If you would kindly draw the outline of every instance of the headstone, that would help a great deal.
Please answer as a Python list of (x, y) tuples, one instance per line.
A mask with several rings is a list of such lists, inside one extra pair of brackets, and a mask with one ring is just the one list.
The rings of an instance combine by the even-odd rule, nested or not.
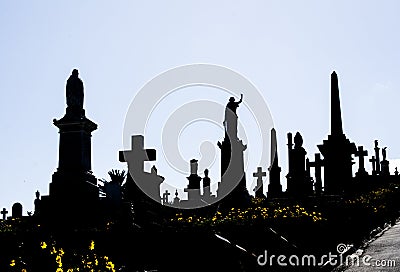
[(138, 173), (138, 175), (143, 173), (144, 163), (146, 161), (156, 161), (156, 149), (144, 149), (144, 135), (133, 135), (131, 138), (131, 146), (132, 146), (131, 150), (124, 151), (120, 151), (119, 156), (120, 162), (127, 162), (128, 164), (130, 174), (134, 176)]
[(389, 166), (389, 162), (386, 158), (387, 154), (386, 151), (387, 147), (383, 147), (385, 148), (382, 148), (382, 161), (380, 162), (381, 166), (381, 175), (385, 176), (389, 176), (390, 174)]
[(173, 200), (173, 206), (174, 206), (178, 207), (180, 204), (180, 200), (178, 192), (178, 191), (176, 188), (175, 197)]
[(277, 140), (276, 131), (273, 127), (271, 130), (271, 151), (270, 165), (268, 169), (269, 173), (269, 181), (267, 197), (270, 199), (282, 196), (282, 186), (280, 180), (281, 167), (279, 167), (278, 156)]
[(167, 190), (163, 193), (162, 200), (163, 205), (168, 205), (169, 203), (169, 198), (170, 192), (169, 194), (168, 190)]
[(357, 152), (355, 152), (355, 156), (358, 157), (359, 157), (359, 168), (357, 173), (356, 174), (357, 177), (362, 177), (368, 175), (368, 174), (365, 169), (364, 162), (364, 157), (368, 156), (368, 151), (363, 149), (363, 146), (359, 146)]
[[(303, 139), (300, 133), (298, 131), (294, 138), (294, 148), (289, 149), (289, 172), (287, 176), (288, 180), (287, 185), (287, 193), (294, 197), (299, 197), (307, 195), (311, 195), (313, 192), (313, 187), (312, 183), (307, 175), (306, 170), (306, 159), (305, 157), (307, 153), (303, 147)], [(288, 146), (292, 146), (291, 134), (288, 134)]]
[(156, 160), (156, 150), (152, 149), (144, 149), (144, 135), (133, 135), (131, 140), (132, 142), (132, 149), (127, 151), (120, 151), (119, 156), (119, 161), (128, 163), (129, 178), (127, 181), (130, 192), (131, 198), (133, 200), (144, 197), (144, 192), (154, 200), (161, 204), (160, 185), (165, 179), (157, 174), (157, 169), (153, 166), (150, 173), (144, 172), (144, 161), (152, 161)]
[(395, 173), (394, 171), (396, 177), (397, 175), (398, 177), (399, 173), (398, 168), (396, 166), (395, 169)]
[(7, 208), (2, 208), (4, 209), (0, 212), (2, 215), (3, 220), (6, 220), (6, 215), (7, 217), (8, 211), (5, 209)]
[(203, 185), (203, 199), (206, 203), (210, 203), (211, 201), (211, 181), (209, 176), (209, 170), (207, 169), (204, 170)]
[(321, 169), (324, 164), (324, 160), (321, 159), (320, 153), (315, 153), (315, 158), (314, 162), (309, 162), (310, 167), (315, 167), (315, 183), (314, 188), (315, 186), (315, 191), (316, 195), (320, 195), (322, 192), (322, 187), (323, 189), (322, 182)]
[(195, 158), (190, 161), (190, 174), (187, 178), (189, 182), (188, 186), (183, 190), (188, 193), (188, 201), (192, 203), (191, 204), (195, 205), (199, 205), (201, 196), (200, 193), (200, 181), (203, 179), (197, 174), (198, 168), (198, 162)]
[(17, 202), (18, 203), (14, 203), (12, 207), (12, 218), (22, 218), (23, 213), (23, 209), (22, 204), (21, 204)]
[(265, 198), (265, 196), (263, 192), (263, 177), (266, 177), (267, 173), (262, 171), (262, 167), (258, 167), (256, 172), (253, 173), (253, 177), (256, 177), (257, 179), (257, 183), (255, 189), (254, 187), (255, 197), (260, 198)]
[(40, 215), (41, 209), (41, 203), (40, 196), (40, 192), (37, 190), (35, 194), (36, 197), (34, 201), (34, 214), (36, 215)]
[(373, 176), (377, 175), (376, 167), (376, 163), (377, 159), (376, 161), (375, 156), (372, 156), (370, 160), (369, 158), (369, 162), (373, 163), (372, 164), (372, 175), (375, 175)]

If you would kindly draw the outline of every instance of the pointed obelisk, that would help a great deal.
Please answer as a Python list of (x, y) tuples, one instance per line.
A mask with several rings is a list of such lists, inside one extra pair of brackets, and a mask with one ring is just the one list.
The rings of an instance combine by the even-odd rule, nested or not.
[(343, 131), (342, 120), (341, 112), (340, 99), (338, 83), (338, 77), (335, 71), (331, 74), (331, 135), (343, 135)]
[(280, 182), (280, 177), (281, 167), (279, 167), (278, 160), (277, 140), (276, 131), (273, 127), (271, 130), (271, 156), (270, 167), (268, 168), (269, 172), (269, 182), (267, 195), (269, 199), (274, 198), (281, 196), (282, 192), (282, 186)]
[(337, 72), (332, 72), (331, 77), (331, 133), (328, 137), (328, 139), (323, 141), (323, 144), (317, 146), (324, 157), (325, 164), (324, 167), (324, 194), (340, 194), (352, 187), (352, 169), (353, 161), (352, 156), (357, 150), (355, 144), (351, 142), (346, 137), (343, 131), (339, 91)]

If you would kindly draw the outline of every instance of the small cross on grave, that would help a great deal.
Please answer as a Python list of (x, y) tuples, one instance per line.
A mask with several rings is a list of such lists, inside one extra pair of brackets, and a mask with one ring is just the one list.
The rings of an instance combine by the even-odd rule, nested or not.
[(373, 168), (372, 172), (372, 175), (376, 175), (377, 174), (376, 169), (376, 163), (377, 159), (376, 161), (375, 156), (372, 156), (371, 160), (370, 158), (369, 161), (370, 162), (372, 163), (372, 170)]
[(359, 168), (357, 173), (355, 174), (358, 176), (364, 176), (368, 174), (365, 169), (364, 164), (364, 157), (368, 156), (368, 151), (363, 149), (363, 146), (358, 146), (358, 150), (355, 152), (355, 156), (358, 157), (359, 157)]
[(122, 151), (119, 152), (119, 162), (128, 162), (128, 166), (131, 175), (133, 174), (142, 173), (144, 168), (144, 161), (152, 161), (156, 160), (156, 149), (144, 149), (144, 135), (133, 135), (131, 140), (132, 142), (132, 150)]
[(267, 173), (262, 171), (262, 167), (258, 167), (256, 172), (253, 173), (253, 177), (257, 177), (257, 184), (255, 188), (254, 189), (256, 198), (257, 197), (264, 197), (263, 190), (263, 177), (266, 177)]
[(3, 218), (3, 220), (6, 220), (6, 215), (8, 214), (8, 210), (7, 212), (6, 208), (2, 208), (4, 209), (0, 212), (2, 214)]
[(322, 190), (322, 184), (321, 169), (324, 165), (324, 161), (325, 160), (321, 159), (321, 154), (319, 153), (315, 153), (315, 161), (313, 162), (309, 162), (309, 166), (315, 168), (315, 191), (318, 195), (321, 194)]
[(163, 194), (162, 199), (162, 201), (163, 205), (168, 204), (169, 204), (169, 199), (168, 199), (170, 194), (167, 189)]

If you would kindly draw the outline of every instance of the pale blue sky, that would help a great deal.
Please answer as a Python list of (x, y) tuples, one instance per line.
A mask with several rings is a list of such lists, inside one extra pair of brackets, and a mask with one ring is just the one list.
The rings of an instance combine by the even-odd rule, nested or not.
[[(0, 207), (10, 209), (13, 202), (21, 201), (25, 212), (33, 209), (34, 192), (38, 189), (44, 194), (48, 194), (48, 185), (57, 166), (58, 148), (58, 132), (51, 119), (63, 117), (65, 105), (65, 82), (73, 68), (78, 68), (85, 85), (85, 106), (88, 117), (99, 124), (99, 129), (93, 133), (93, 171), (98, 178), (107, 177), (107, 171), (113, 168), (124, 169), (125, 165), (118, 162), (118, 150), (122, 149), (122, 130), (126, 112), (136, 92), (152, 77), (175, 66), (193, 63), (212, 63), (232, 68), (250, 79), (261, 91), (270, 108), (277, 131), (282, 170), (282, 176), (286, 175), (286, 133), (299, 131), (303, 134), (306, 150), (312, 155), (329, 131), (329, 95), (330, 73), (335, 69), (339, 76), (345, 132), (351, 140), (371, 151), (374, 139), (380, 139), (381, 146), (388, 146), (388, 157), (392, 159), (400, 158), (400, 146), (398, 142), (398, 107), (400, 96), (400, 45), (399, 32), (400, 22), (398, 1), (197, 1), (45, 1), (0, 1), (0, 89), (2, 96), (0, 103), (0, 123), (2, 128), (0, 136)], [(168, 179), (168, 169), (159, 172)], [(253, 180), (249, 171), (248, 179)]]

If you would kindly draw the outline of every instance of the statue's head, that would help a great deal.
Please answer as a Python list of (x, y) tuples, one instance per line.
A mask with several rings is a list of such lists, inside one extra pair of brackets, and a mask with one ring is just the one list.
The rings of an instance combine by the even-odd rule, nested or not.
[(236, 101), (235, 100), (235, 98), (234, 97), (230, 97), (229, 101), (232, 102)]
[(295, 148), (299, 148), (302, 147), (303, 143), (303, 139), (300, 133), (298, 132), (297, 132), (294, 138)]
[(72, 74), (73, 76), (78, 77), (79, 73), (77, 69), (73, 69)]

